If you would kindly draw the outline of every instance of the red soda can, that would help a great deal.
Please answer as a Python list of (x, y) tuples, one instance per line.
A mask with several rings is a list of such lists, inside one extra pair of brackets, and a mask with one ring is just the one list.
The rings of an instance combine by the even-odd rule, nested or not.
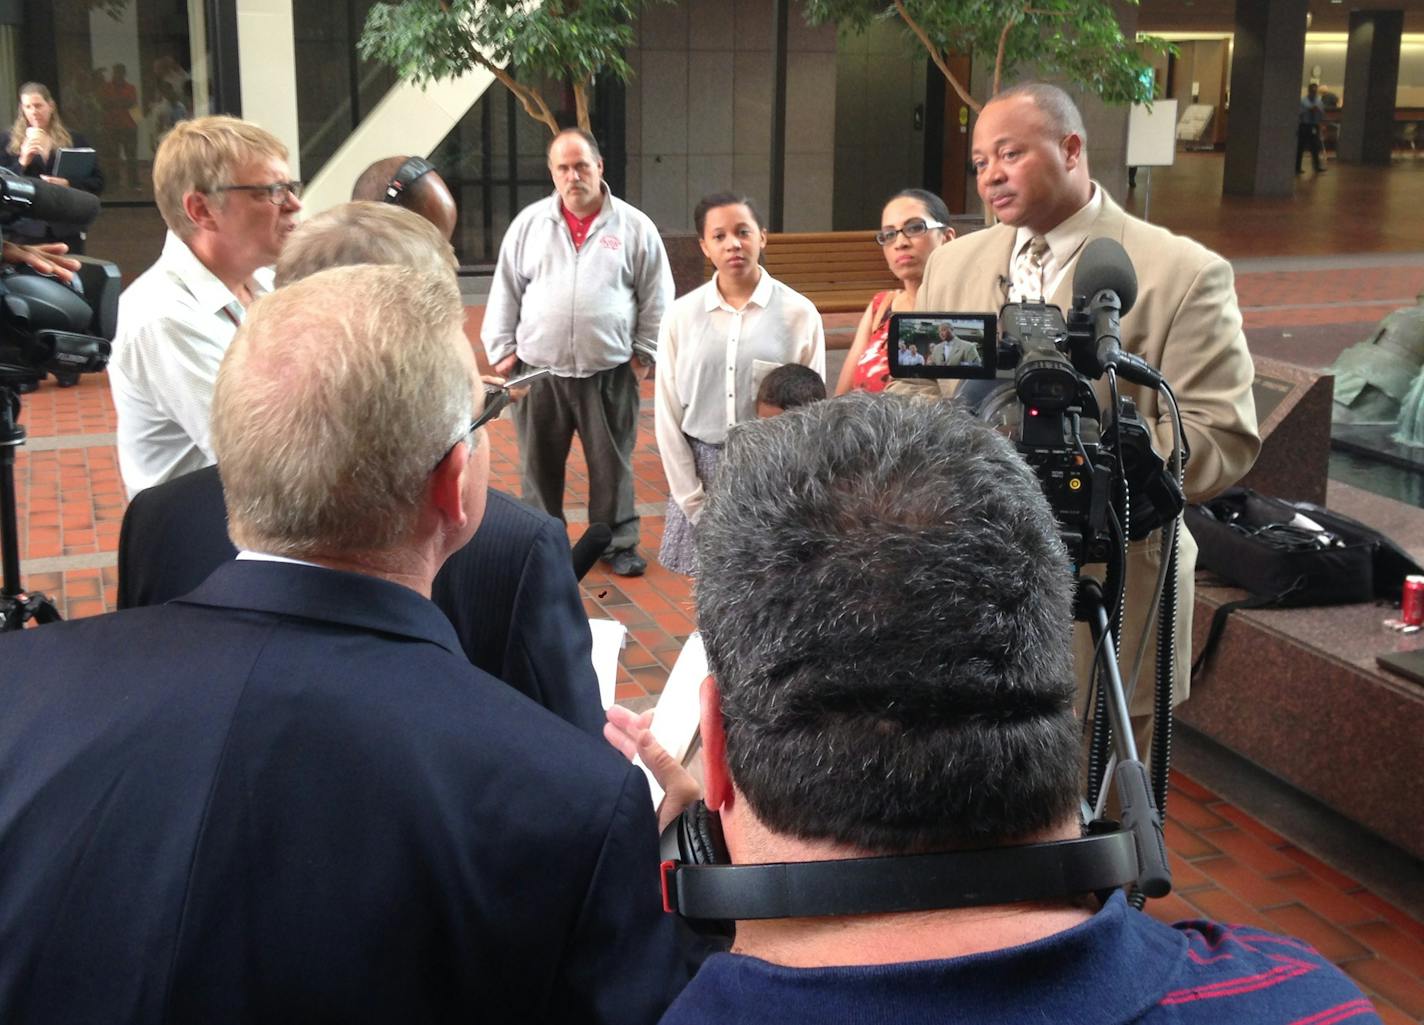
[(1403, 588), (1401, 607), (1401, 618), (1405, 624), (1415, 626), (1424, 625), (1424, 575), (1411, 575), (1406, 577)]

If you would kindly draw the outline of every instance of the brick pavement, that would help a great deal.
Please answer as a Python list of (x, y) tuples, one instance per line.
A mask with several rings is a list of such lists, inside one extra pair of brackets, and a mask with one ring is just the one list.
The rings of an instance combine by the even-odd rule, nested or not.
[[(1169, 898), (1148, 904), (1151, 913), (1166, 920), (1207, 916), (1301, 935), (1343, 966), (1375, 999), (1386, 1022), (1424, 1021), (1424, 925), (1177, 771), (1169, 801), (1167, 833), (1176, 886)], [(19, 452), (16, 465), (22, 564), (26, 586), (49, 593), (69, 618), (113, 609), (116, 587), (115, 554), (124, 501), (113, 449), (114, 415), (104, 374), (86, 377), (78, 388), (58, 390), (51, 382), (24, 398), (23, 419), (31, 442)], [(660, 692), (683, 641), (694, 628), (690, 581), (666, 571), (655, 560), (667, 490), (653, 438), (650, 402), (645, 401), (635, 463), (637, 501), (644, 516), (643, 547), (650, 560), (646, 577), (618, 579), (596, 566), (582, 583), (588, 614), (617, 619), (629, 628), (629, 642), (620, 659), (616, 691), (618, 701), (644, 700)], [(1391, 308), (1410, 303), (1424, 284), (1424, 267), (1409, 265), (1365, 273), (1334, 270), (1256, 270), (1238, 275), (1238, 288), (1248, 328), (1342, 324), (1340, 348)], [(492, 484), (507, 491), (518, 492), (517, 454), (512, 423), (492, 425)], [(586, 469), (576, 442), (567, 470), (571, 539), (580, 533), (587, 493)], [(828, 330), (846, 344), (856, 316), (828, 318)], [(1288, 335), (1271, 353), (1289, 357)]]

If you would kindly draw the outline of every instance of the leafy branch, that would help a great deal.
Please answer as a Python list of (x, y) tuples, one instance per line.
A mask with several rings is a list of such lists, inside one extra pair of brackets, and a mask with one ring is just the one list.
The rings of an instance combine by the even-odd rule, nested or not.
[(358, 48), (361, 56), (390, 66), (403, 79), (420, 85), (482, 68), (488, 70), (518, 99), (527, 114), (555, 134), (561, 129), (554, 109), (533, 81), (553, 80), (571, 87), (578, 127), (590, 128), (590, 89), (595, 76), (603, 72), (626, 82), (633, 72), (622, 53), (635, 41), (631, 24), (646, 3), (661, 0), (408, 0), (402, 3), (378, 3), (370, 10)]

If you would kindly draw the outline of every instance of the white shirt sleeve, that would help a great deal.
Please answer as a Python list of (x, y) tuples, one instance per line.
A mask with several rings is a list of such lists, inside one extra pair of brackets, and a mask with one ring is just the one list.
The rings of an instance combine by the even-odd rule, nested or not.
[(658, 338), (658, 363), (655, 373), (655, 434), (671, 496), (694, 526), (699, 518), (705, 495), (702, 484), (697, 475), (692, 450), (683, 432), (683, 420), (687, 404), (679, 393), (677, 381), (677, 358), (676, 306), (663, 319)]

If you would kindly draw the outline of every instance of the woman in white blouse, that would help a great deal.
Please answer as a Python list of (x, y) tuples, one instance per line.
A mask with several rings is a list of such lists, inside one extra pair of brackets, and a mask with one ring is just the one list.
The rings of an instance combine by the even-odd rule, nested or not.
[(825, 348), (822, 318), (808, 299), (771, 277), (758, 262), (767, 237), (748, 198), (725, 191), (702, 198), (693, 214), (702, 250), (717, 270), (710, 281), (674, 302), (661, 323), (655, 393), (655, 432), (670, 492), (659, 560), (666, 569), (683, 574), (695, 573), (695, 527), (729, 428), (754, 416), (757, 391), (762, 378), (777, 366), (793, 362), (810, 367), (825, 378)]

